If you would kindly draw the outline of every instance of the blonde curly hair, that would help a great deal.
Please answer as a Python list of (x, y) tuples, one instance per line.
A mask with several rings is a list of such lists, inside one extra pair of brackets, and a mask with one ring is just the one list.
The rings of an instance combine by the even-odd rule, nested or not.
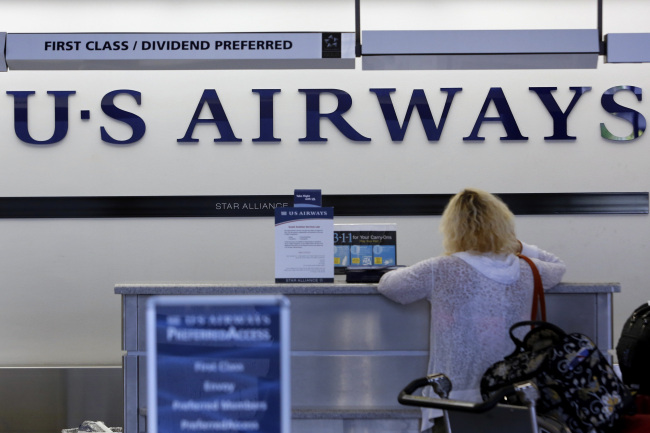
[(519, 253), (520, 245), (516, 237), (514, 216), (505, 203), (499, 198), (485, 191), (469, 188), (460, 192), (450, 199), (443, 213), (440, 225), (440, 230), (443, 235), (443, 245), (446, 255), (464, 251), (472, 253), (494, 253), (498, 254)]

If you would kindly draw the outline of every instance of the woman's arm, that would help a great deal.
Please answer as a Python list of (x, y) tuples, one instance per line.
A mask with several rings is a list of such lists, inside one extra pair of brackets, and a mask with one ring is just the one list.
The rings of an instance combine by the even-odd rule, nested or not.
[(534, 260), (539, 270), (543, 283), (544, 289), (548, 289), (560, 283), (563, 276), (566, 270), (566, 266), (563, 261), (553, 254), (533, 245), (522, 243), (522, 254)]
[(378, 290), (383, 295), (396, 302), (403, 304), (414, 302), (426, 298), (433, 288), (434, 282), (434, 270), (436, 263), (436, 259), (428, 259), (412, 266), (391, 271), (383, 275), (379, 283)]

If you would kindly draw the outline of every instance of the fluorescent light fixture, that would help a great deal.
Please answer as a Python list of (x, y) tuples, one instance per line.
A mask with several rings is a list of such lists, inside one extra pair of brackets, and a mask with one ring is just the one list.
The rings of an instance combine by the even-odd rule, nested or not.
[(606, 61), (609, 63), (639, 63), (650, 62), (650, 33), (614, 33), (606, 35)]
[(362, 31), (362, 66), (364, 70), (395, 70), (478, 69), (577, 69), (596, 68), (600, 49), (598, 29), (567, 29), (565, 30), (422, 30)]
[(150, 69), (166, 70), (219, 69), (349, 69), (355, 68), (355, 33), (315, 32), (311, 33), (104, 33), (7, 34), (6, 60), (9, 70), (127, 70)]

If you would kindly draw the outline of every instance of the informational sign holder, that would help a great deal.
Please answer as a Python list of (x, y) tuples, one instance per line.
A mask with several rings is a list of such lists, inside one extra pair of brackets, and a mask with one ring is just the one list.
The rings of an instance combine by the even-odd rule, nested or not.
[(296, 189), (294, 192), (294, 207), (322, 207), (322, 194), (321, 190), (314, 190)]
[(275, 283), (329, 283), (334, 282), (334, 247), (332, 242), (334, 230), (333, 218), (334, 214), (332, 207), (321, 207), (321, 195), (320, 190), (296, 190), (294, 197), (294, 207), (275, 208)]
[(397, 265), (396, 243), (397, 224), (393, 223), (375, 224), (334, 224), (334, 236), (335, 254), (334, 259), (335, 273), (345, 273), (346, 268), (357, 267), (384, 267)]
[(7, 35), (6, 60), (10, 70), (143, 70), (158, 69), (162, 70), (239, 69), (355, 69), (355, 32), (302, 32), (272, 33), (12, 33)]
[(147, 429), (148, 433), (207, 432), (290, 433), (291, 413), (290, 384), (290, 358), (289, 301), (281, 296), (160, 296), (149, 298), (147, 305)]

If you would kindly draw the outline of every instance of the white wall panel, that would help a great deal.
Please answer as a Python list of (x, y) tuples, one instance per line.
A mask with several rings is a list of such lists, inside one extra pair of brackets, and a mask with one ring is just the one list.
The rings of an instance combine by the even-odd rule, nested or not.
[(597, 2), (590, 0), (493, 0), (489, 1), (479, 0), (414, 0), (397, 2), (389, 0), (361, 0), (363, 30), (486, 30), (509, 29), (513, 30), (528, 29), (574, 29), (597, 28)]
[(354, 31), (354, 0), (305, 1), (299, 0), (286, 0), (281, 2), (262, 0), (96, 0), (89, 1), (69, 0), (9, 0), (2, 2), (3, 15), (0, 21), (3, 31), (13, 33), (101, 32), (259, 32), (294, 31)]
[[(221, 71), (9, 72), (0, 74), (0, 196), (292, 194), (294, 188), (321, 188), (324, 194), (453, 193), (468, 185), (498, 192), (532, 193), (537, 192), (650, 191), (650, 144), (646, 136), (622, 144), (601, 139), (599, 125), (603, 121), (612, 131), (625, 136), (631, 127), (604, 111), (599, 102), (603, 92), (617, 85), (633, 85), (650, 92), (649, 65), (599, 65), (597, 70), (563, 71), (441, 71), (397, 72), (346, 71)], [(0, 365), (118, 365), (120, 361), (120, 304), (112, 285), (127, 282), (172, 281), (272, 280), (273, 276), (273, 221), (269, 218), (125, 219), (0, 220), (0, 273), (4, 285), (0, 309)], [(0, 30), (11, 32), (110, 31), (194, 31), (353, 30), (352, 2), (216, 2), (116, 1), (78, 2), (21, 0), (3, 2)], [(559, 254), (569, 265), (565, 281), (622, 282), (623, 292), (614, 296), (616, 333), (631, 310), (647, 297), (649, 216), (601, 216), (524, 216), (517, 222), (522, 239)], [(392, 97), (401, 120), (413, 89), (424, 89), (437, 122), (445, 100), (444, 87), (463, 87), (454, 100), (440, 142), (429, 143), (415, 112), (403, 143), (392, 142), (372, 88), (397, 88)], [(352, 95), (353, 106), (343, 117), (372, 142), (352, 143), (326, 120), (320, 121), (327, 143), (300, 143), (305, 134), (305, 96), (298, 90), (335, 87)], [(53, 104), (47, 90), (71, 90), (69, 132), (62, 142), (47, 147), (23, 144), (13, 132), (13, 98), (5, 91), (32, 90), (37, 93), (30, 98), (29, 129), (34, 138), (48, 138), (53, 132)], [(437, 217), (365, 218), (346, 217), (335, 222), (398, 222), (400, 262), (405, 265), (441, 252)], [(204, 89), (216, 89), (240, 144), (217, 144), (215, 126), (197, 125), (198, 144), (179, 144)], [(144, 138), (131, 146), (112, 146), (100, 141), (99, 128), (105, 126), (116, 138), (125, 138), (131, 131), (102, 113), (99, 103), (104, 94), (119, 88), (142, 92), (142, 105), (125, 96), (115, 100), (118, 106), (141, 117), (148, 127)], [(490, 87), (502, 87), (526, 142), (503, 142), (503, 126), (486, 122), (480, 130), (485, 142), (462, 141), (470, 134)], [(552, 133), (552, 120), (537, 96), (528, 89), (533, 86), (556, 86), (555, 98), (564, 110), (573, 96), (570, 86), (591, 86), (569, 117), (569, 133), (578, 137), (576, 141), (554, 143), (543, 138)], [(251, 141), (259, 135), (259, 98), (251, 89), (282, 89), (275, 97), (275, 135), (281, 143), (257, 144)], [(461, 2), (399, 2), (363, 1), (364, 19), (372, 28), (378, 20), (367, 8), (386, 19), (389, 5), (404, 4), (404, 8), (445, 8)], [(547, 17), (560, 28), (587, 28), (591, 19), (574, 23), (568, 16), (583, 16), (573, 11)], [(648, 104), (621, 92), (618, 102), (648, 115)], [(541, 2), (494, 2), (537, 15)], [(322, 113), (334, 109), (335, 99), (327, 94), (322, 101)], [(335, 19), (328, 9), (349, 10), (350, 18)], [(463, 22), (472, 29), (477, 22), (470, 7)], [(554, 6), (583, 8), (584, 2), (553, 2)], [(305, 19), (294, 20), (297, 8), (309, 9)], [(91, 120), (81, 121), (80, 110), (91, 110)], [(419, 16), (412, 26), (426, 23)]]
[(603, 29), (605, 34), (610, 33), (647, 33), (649, 30), (644, 11), (646, 6), (644, 2), (640, 2), (635, 0), (603, 0)]

